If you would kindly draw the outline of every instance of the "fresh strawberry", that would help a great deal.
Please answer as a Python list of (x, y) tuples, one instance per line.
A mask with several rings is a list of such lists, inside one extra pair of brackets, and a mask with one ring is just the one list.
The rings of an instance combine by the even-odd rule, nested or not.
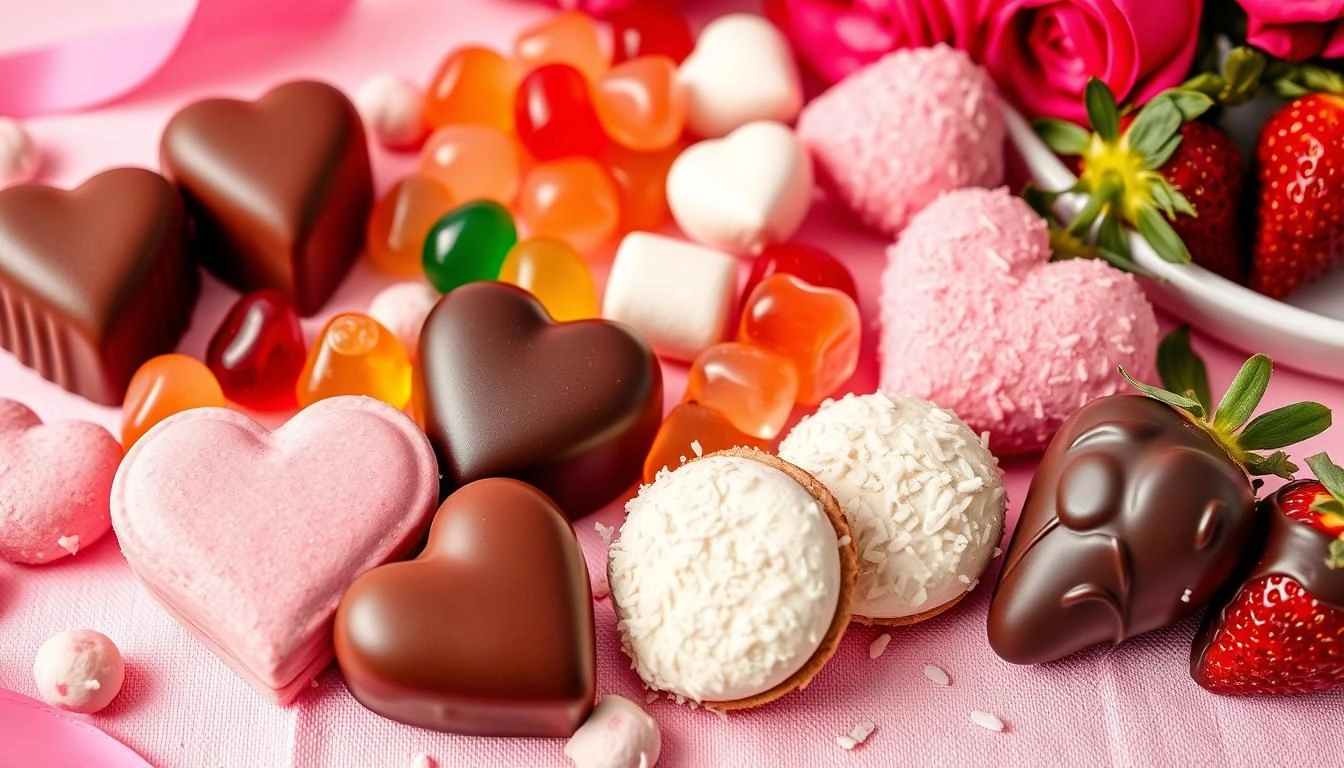
[(1326, 93), (1313, 93), (1294, 99), (1272, 116), (1263, 126), (1256, 149), (1260, 193), (1258, 230), (1252, 253), (1251, 288), (1278, 299), (1319, 277), (1344, 260), (1344, 97)]
[(1210, 96), (1192, 91), (1171, 90), (1158, 95), (1133, 116), (1120, 117), (1111, 91), (1096, 78), (1087, 87), (1088, 114), (1095, 133), (1089, 134), (1081, 127), (1055, 120), (1039, 120), (1036, 127), (1049, 146), (1063, 156), (1079, 155), (1079, 180), (1071, 189), (1045, 194), (1047, 204), (1062, 193), (1082, 194), (1087, 203), (1068, 226), (1068, 234), (1082, 238), (1095, 234), (1096, 244), (1104, 250), (1127, 258), (1128, 245), (1122, 226), (1135, 227), (1162, 258), (1176, 262), (1194, 261), (1231, 279), (1242, 280), (1237, 213), (1243, 186), (1243, 163), (1233, 141), (1217, 127), (1192, 121), (1214, 104)]
[(1159, 170), (1175, 190), (1184, 195), (1199, 215), (1177, 214), (1171, 224), (1189, 251), (1194, 262), (1232, 281), (1245, 284), (1246, 278), (1242, 257), (1243, 249), (1238, 213), (1244, 186), (1244, 163), (1240, 153), (1230, 136), (1219, 128), (1205, 122), (1188, 122), (1181, 127), (1182, 139), (1173, 156)]
[(1283, 487), (1260, 505), (1269, 527), (1263, 551), (1224, 607), (1210, 611), (1192, 649), (1191, 673), (1197, 683), (1218, 694), (1280, 694), (1312, 692), (1344, 686), (1344, 570), (1344, 542), (1339, 537), (1344, 528), (1344, 471), (1321, 454), (1306, 459), (1318, 480), (1301, 480)]

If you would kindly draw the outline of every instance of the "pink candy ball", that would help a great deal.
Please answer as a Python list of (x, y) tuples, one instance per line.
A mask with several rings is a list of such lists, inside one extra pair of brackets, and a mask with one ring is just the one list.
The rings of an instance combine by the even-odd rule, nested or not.
[(434, 288), (422, 282), (403, 282), (388, 286), (375, 295), (367, 309), (368, 315), (392, 332), (412, 359), (416, 358), (421, 328), (426, 318), (441, 296)]
[(367, 129), (379, 143), (391, 149), (418, 149), (428, 135), (429, 129), (423, 118), (424, 94), (418, 87), (404, 77), (393, 75), (379, 75), (366, 82), (356, 94), (355, 103)]
[(123, 684), (125, 671), (123, 657), (115, 645), (107, 636), (92, 630), (66, 630), (51, 637), (40, 646), (34, 662), (34, 676), (39, 694), (48, 704), (67, 711), (87, 714), (101, 711), (117, 696)]

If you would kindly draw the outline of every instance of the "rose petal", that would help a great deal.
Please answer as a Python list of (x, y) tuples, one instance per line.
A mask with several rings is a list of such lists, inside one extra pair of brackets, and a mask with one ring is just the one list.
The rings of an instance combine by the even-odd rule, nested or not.
[(1344, 17), (1344, 0), (1236, 0), (1253, 20), (1257, 20), (1266, 24), (1291, 24), (1307, 22), (1332, 22)]
[(1270, 24), (1252, 16), (1248, 22), (1247, 40), (1249, 44), (1275, 57), (1295, 62), (1305, 61), (1321, 54), (1326, 44), (1327, 36), (1327, 27), (1323, 24), (1304, 23), (1298, 24)]

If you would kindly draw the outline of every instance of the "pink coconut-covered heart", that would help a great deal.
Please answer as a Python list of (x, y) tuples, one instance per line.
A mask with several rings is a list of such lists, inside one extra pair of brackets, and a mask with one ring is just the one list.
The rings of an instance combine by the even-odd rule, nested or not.
[(919, 396), (954, 411), (978, 432), (989, 431), (991, 449), (1001, 456), (1042, 450), (1065, 419), (1087, 401), (1129, 389), (1115, 368), (1120, 364), (1139, 380), (1152, 380), (1158, 330), (1153, 310), (1134, 277), (1093, 259), (1052, 262), (1047, 224), (1020, 199), (1004, 190), (965, 189), (944, 194), (916, 216), (890, 251), (882, 282), (881, 388), (886, 392)]
[(108, 496), (121, 456), (121, 446), (105, 428), (87, 421), (65, 421), (46, 424), (31, 410), (17, 401), (0, 398), (0, 560), (40, 565), (72, 555), (102, 537), (110, 528)]
[(243, 414), (223, 408), (200, 408), (179, 413), (158, 424), (131, 448), (117, 473), (111, 495), (112, 523), (131, 568), (161, 603), (249, 683), (281, 703), (288, 703), (333, 658), (332, 623), (340, 597), (357, 576), (383, 563), (409, 555), (426, 532), (438, 495), (437, 465), (428, 439), (410, 418), (380, 401), (347, 395), (323, 400), (305, 409), (272, 433)]

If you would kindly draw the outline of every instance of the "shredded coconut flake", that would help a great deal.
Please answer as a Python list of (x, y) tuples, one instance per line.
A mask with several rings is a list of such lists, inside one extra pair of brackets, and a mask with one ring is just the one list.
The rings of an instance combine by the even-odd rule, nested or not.
[(645, 701), (646, 705), (651, 704), (657, 701), (660, 697), (658, 693), (650, 691), (645, 696)]
[(924, 676), (930, 681), (941, 686), (946, 686), (950, 685), (950, 679), (947, 673), (939, 667), (935, 665), (929, 664), (924, 667), (923, 672)]
[(690, 445), (690, 446), (696, 457), (700, 457), (703, 456), (703, 448), (701, 444), (698, 440), (693, 440)]
[(704, 708), (713, 713), (723, 721), (728, 723), (729, 717), (726, 710), (710, 707), (706, 707)]
[(836, 743), (845, 750), (852, 750), (857, 746), (858, 742), (851, 737), (842, 735), (836, 737)]
[(997, 716), (991, 713), (977, 710), (970, 712), (970, 720), (975, 724), (983, 728), (996, 732), (1002, 732), (1005, 726), (1002, 720)]
[(875, 724), (868, 722), (864, 722), (854, 726), (848, 735), (837, 736), (836, 740), (837, 744), (846, 750), (852, 750), (857, 746), (864, 743), (870, 735), (874, 732), (876, 728)]
[(846, 534), (838, 539), (838, 546), (843, 547), (848, 546), (852, 543), (852, 539), (850, 535)]
[(605, 544), (610, 545), (613, 534), (616, 529), (612, 526), (607, 526), (599, 521), (594, 523), (594, 528), (599, 536)]
[(62, 536), (57, 539), (57, 544), (72, 555), (77, 554), (80, 548), (80, 537), (77, 535), (69, 535), (67, 536)]
[(876, 638), (870, 645), (869, 652), (870, 659), (877, 659), (884, 653), (891, 639), (889, 634), (883, 633)]

